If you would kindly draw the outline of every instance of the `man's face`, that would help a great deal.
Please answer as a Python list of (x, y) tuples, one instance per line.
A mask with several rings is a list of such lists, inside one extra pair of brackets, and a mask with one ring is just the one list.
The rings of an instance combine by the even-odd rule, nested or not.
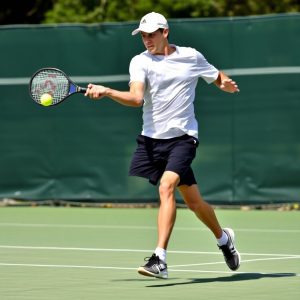
[(156, 31), (152, 33), (141, 32), (142, 39), (144, 44), (146, 48), (152, 55), (163, 54), (164, 54), (164, 49), (167, 44), (168, 29), (164, 29), (163, 31), (159, 30)]

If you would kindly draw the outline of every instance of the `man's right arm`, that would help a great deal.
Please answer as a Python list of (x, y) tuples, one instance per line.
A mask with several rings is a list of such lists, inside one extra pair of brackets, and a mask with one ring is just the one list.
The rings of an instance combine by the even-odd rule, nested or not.
[(143, 102), (144, 92), (144, 83), (136, 81), (130, 83), (130, 91), (120, 91), (103, 86), (99, 85), (89, 84), (85, 96), (87, 96), (94, 100), (100, 99), (104, 97), (107, 97), (123, 105), (128, 106), (137, 107), (142, 106)]

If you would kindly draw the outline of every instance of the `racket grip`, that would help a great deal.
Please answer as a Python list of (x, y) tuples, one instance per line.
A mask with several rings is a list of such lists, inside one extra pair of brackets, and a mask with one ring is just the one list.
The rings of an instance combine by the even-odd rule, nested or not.
[(85, 88), (79, 87), (78, 90), (79, 93), (84, 93), (82, 94), (86, 93), (87, 89), (88, 88)]

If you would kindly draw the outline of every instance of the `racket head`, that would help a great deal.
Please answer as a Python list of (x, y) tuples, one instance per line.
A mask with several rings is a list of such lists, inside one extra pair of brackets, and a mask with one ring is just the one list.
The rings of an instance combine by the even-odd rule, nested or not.
[(52, 97), (52, 102), (49, 106), (57, 105), (63, 101), (72, 94), (79, 92), (83, 92), (81, 88), (74, 84), (64, 72), (56, 68), (52, 68), (42, 68), (35, 72), (31, 78), (29, 85), (29, 92), (32, 99), (38, 104), (42, 105), (40, 99), (43, 94), (50, 94)]

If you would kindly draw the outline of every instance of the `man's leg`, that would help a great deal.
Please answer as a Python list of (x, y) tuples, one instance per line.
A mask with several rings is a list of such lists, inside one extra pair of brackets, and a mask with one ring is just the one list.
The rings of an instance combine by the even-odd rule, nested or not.
[(150, 257), (145, 265), (138, 268), (138, 272), (143, 275), (148, 276), (160, 278), (167, 278), (168, 274), (166, 260), (166, 251), (168, 244), (176, 218), (176, 210), (175, 189), (178, 184), (179, 180), (179, 175), (171, 171), (165, 171), (161, 178), (159, 187), (160, 205), (159, 209), (157, 222), (158, 228), (158, 236), (157, 247), (154, 254)]
[(179, 186), (178, 188), (184, 200), (187, 205), (196, 215), (213, 233), (217, 239), (219, 248), (223, 253), (227, 266), (232, 270), (237, 270), (240, 265), (240, 255), (234, 245), (234, 233), (232, 229), (228, 228), (221, 228), (213, 209), (208, 203), (204, 201), (199, 191), (198, 186), (195, 184), (190, 186), (184, 185)]
[(175, 190), (177, 185), (179, 181), (179, 177), (176, 173), (169, 171), (165, 171), (160, 181), (159, 190), (160, 201), (160, 205), (158, 215), (158, 241), (157, 246), (164, 249), (167, 249), (168, 244), (176, 218), (176, 209)]
[(196, 184), (190, 186), (186, 185), (182, 185), (178, 187), (178, 189), (184, 200), (189, 209), (191, 209), (196, 215), (213, 233), (217, 239), (221, 238), (223, 232), (221, 227), (217, 219), (214, 211), (212, 207), (208, 203), (204, 201)]

